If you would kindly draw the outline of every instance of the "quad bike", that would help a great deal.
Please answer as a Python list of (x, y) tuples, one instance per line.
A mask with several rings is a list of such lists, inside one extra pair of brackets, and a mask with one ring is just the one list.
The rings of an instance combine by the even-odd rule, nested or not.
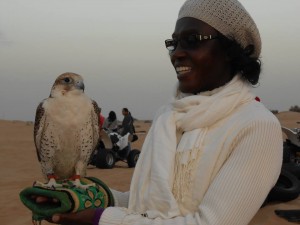
[(92, 154), (89, 164), (96, 166), (98, 168), (104, 168), (109, 169), (113, 168), (117, 161), (122, 161), (128, 164), (129, 168), (135, 167), (140, 154), (140, 150), (136, 149), (131, 149), (130, 142), (133, 142), (131, 134), (127, 133), (126, 135), (122, 136), (116, 132), (112, 132), (108, 130), (104, 130), (102, 137), (98, 145)]
[[(267, 198), (268, 202), (277, 201), (286, 202), (298, 198), (300, 193), (300, 128), (290, 129), (282, 126), (282, 131), (286, 134), (287, 138), (283, 145), (283, 161), (281, 173), (279, 178), (276, 184), (270, 192)], [(276, 215), (284, 218), (291, 222), (300, 222), (300, 206), (299, 209), (291, 210), (275, 210)]]
[(284, 127), (282, 127), (282, 131), (286, 134), (287, 138), (285, 142), (284, 143), (283, 162), (283, 164), (292, 162), (300, 164), (300, 128), (295, 128), (291, 129)]

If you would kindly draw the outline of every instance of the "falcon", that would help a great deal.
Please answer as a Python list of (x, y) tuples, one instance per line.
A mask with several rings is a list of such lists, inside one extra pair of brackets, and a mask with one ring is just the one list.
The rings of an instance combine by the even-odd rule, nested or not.
[(84, 84), (83, 79), (80, 75), (73, 73), (63, 73), (57, 77), (52, 87), (49, 98), (43, 100), (38, 106), (36, 112), (34, 128), (34, 140), (38, 159), (41, 165), (42, 171), (49, 183), (43, 183), (38, 181), (33, 185), (51, 188), (61, 187), (63, 185), (56, 181), (71, 180), (75, 186), (86, 190), (89, 186), (81, 184), (80, 177), (86, 176), (86, 168), (92, 152), (95, 148), (98, 142), (99, 136), (99, 120), (100, 110), (96, 102), (90, 99), (84, 92)]

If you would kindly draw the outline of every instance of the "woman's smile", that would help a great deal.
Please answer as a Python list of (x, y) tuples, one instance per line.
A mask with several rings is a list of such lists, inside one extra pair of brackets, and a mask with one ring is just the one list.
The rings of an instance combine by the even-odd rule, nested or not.
[(178, 75), (186, 74), (187, 73), (191, 71), (191, 67), (185, 66), (178, 66), (180, 67), (176, 67), (176, 71)]

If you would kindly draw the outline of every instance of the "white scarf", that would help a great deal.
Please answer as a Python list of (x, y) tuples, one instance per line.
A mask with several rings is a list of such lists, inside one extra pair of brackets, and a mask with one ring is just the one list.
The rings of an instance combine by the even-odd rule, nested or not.
[[(209, 96), (203, 94), (187, 96), (176, 100), (165, 107), (159, 115), (155, 118), (146, 138), (131, 183), (129, 205), (128, 209), (129, 213), (137, 213), (141, 214), (146, 213), (149, 218), (153, 218), (160, 217), (165, 219), (187, 214), (192, 210), (188, 209), (190, 203), (185, 203), (183, 197), (190, 192), (192, 180), (188, 176), (194, 178), (197, 168), (197, 163), (201, 155), (201, 149), (209, 127), (221, 119), (226, 117), (237, 107), (246, 102), (253, 100), (254, 96), (250, 92), (249, 84), (241, 80), (239, 76), (235, 76), (229, 83), (215, 91)], [(207, 189), (210, 181), (204, 181)], [(205, 171), (206, 175), (212, 173), (212, 168), (211, 171)]]

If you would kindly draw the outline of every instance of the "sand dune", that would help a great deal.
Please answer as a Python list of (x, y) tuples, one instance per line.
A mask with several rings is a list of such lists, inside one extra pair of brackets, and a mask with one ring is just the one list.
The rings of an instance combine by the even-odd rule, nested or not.
[[(33, 180), (43, 180), (40, 169), (40, 166), (37, 160), (33, 139), (33, 123), (20, 121), (8, 121), (0, 120), (0, 164), (1, 168), (0, 173), (1, 177), (0, 186), (0, 191), (1, 207), (0, 212), (1, 224), (10, 225), (31, 225), (31, 212), (19, 201), (19, 192), (24, 188), (32, 185)], [(88, 176), (98, 177), (105, 182), (112, 188), (122, 191), (127, 191), (129, 188), (130, 180), (133, 172), (133, 168), (128, 168), (127, 164), (122, 162), (118, 162), (115, 168), (110, 170), (104, 169), (88, 169)], [(299, 199), (286, 203), (281, 203), (269, 205), (259, 210), (259, 211), (250, 224), (253, 225), (286, 225), (291, 224), (273, 214), (274, 209), (300, 209), (300, 197)], [(300, 117), (300, 113), (286, 112), (282, 112), (277, 115), (283, 125), (291, 128), (299, 126)], [(139, 140), (133, 143), (132, 147), (140, 150), (146, 134), (150, 126), (150, 122), (136, 121), (136, 129), (139, 133)], [(48, 224), (46, 221), (42, 224)]]

